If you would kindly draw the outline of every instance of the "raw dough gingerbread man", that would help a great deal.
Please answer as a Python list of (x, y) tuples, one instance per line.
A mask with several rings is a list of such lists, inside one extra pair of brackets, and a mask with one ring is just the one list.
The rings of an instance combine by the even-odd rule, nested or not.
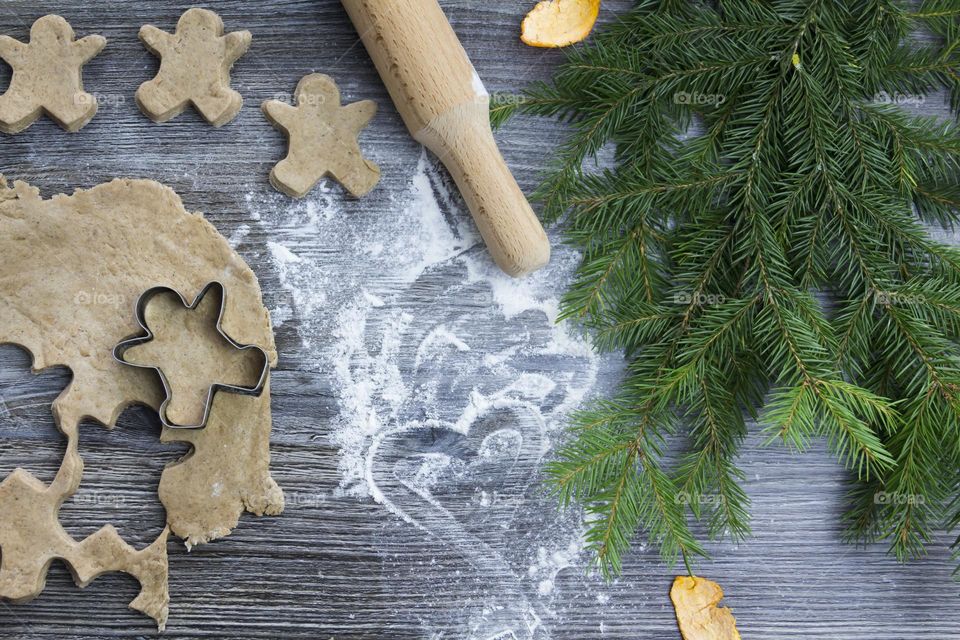
[(232, 120), (240, 111), (243, 101), (241, 95), (230, 88), (230, 68), (249, 48), (252, 38), (250, 31), (239, 31), (223, 35), (224, 27), (222, 20), (215, 12), (192, 7), (179, 18), (175, 34), (171, 34), (150, 25), (144, 25), (138, 35), (149, 51), (162, 59), (159, 72), (153, 80), (143, 83), (136, 92), (136, 100), (142, 111), (155, 122), (164, 122), (177, 116), (192, 104), (208, 122), (218, 127)]
[(360, 197), (369, 192), (379, 181), (380, 171), (377, 165), (363, 157), (357, 141), (360, 132), (376, 114), (376, 103), (367, 100), (341, 107), (340, 93), (334, 81), (328, 76), (321, 74), (311, 74), (300, 80), (295, 93), (297, 107), (278, 100), (264, 101), (262, 108), (267, 118), (286, 133), (289, 139), (289, 152), (287, 157), (275, 166), (270, 175), (271, 182), (275, 188), (295, 198), (303, 197), (324, 176), (331, 175), (356, 197)]
[(81, 67), (100, 52), (106, 44), (106, 39), (95, 34), (76, 41), (72, 28), (64, 18), (56, 15), (48, 15), (37, 19), (30, 29), (30, 41), (26, 44), (5, 35), (0, 36), (0, 55), (14, 70), (7, 92), (0, 97), (0, 131), (11, 134), (25, 130), (45, 112), (66, 131), (76, 132), (86, 125), (97, 113), (97, 99), (83, 90)]

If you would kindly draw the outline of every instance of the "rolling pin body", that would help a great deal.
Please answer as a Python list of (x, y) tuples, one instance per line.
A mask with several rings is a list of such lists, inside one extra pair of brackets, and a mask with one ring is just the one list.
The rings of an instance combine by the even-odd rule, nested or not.
[(462, 46), (436, 0), (341, 0), (376, 66), (401, 116), (414, 138), (436, 154), (451, 173), (469, 208), (495, 262), (509, 275), (520, 276), (542, 267), (549, 261), (550, 247), (545, 232), (504, 161), (493, 137), (489, 119), (489, 96)]

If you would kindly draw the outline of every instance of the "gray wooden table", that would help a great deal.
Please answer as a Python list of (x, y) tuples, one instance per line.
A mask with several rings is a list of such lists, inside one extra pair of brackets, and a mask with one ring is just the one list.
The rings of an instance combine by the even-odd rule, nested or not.
[[(211, 1), (230, 29), (251, 29), (254, 45), (233, 71), (234, 83), (247, 100), (238, 120), (216, 131), (190, 112), (161, 127), (141, 116), (132, 98), (137, 85), (154, 75), (158, 62), (136, 40), (139, 26), (148, 22), (169, 30), (188, 3), (6, 0), (0, 5), (0, 32), (25, 40), (31, 21), (46, 13), (60, 13), (80, 34), (102, 33), (110, 44), (85, 70), (86, 87), (101, 98), (101, 112), (79, 135), (67, 135), (48, 120), (0, 143), (0, 172), (37, 185), (45, 196), (126, 176), (156, 179), (176, 189), (190, 210), (203, 211), (257, 271), (274, 318), (281, 363), (273, 378), (273, 473), (287, 494), (287, 512), (279, 518), (245, 518), (231, 537), (188, 553), (181, 544), (170, 543), (171, 616), (166, 637), (449, 639), (678, 638), (668, 591), (677, 569), (661, 564), (654, 549), (638, 544), (620, 579), (609, 585), (588, 574), (577, 513), (559, 514), (539, 483), (538, 468), (562, 436), (563, 416), (586, 399), (611, 389), (623, 369), (619, 358), (594, 356), (574, 327), (554, 325), (555, 308), (578, 257), (551, 231), (557, 249), (550, 268), (519, 284), (496, 274), (442, 169), (409, 138), (351, 25), (336, 0)], [(840, 524), (846, 476), (821, 446), (802, 456), (762, 444), (756, 434), (747, 441), (742, 462), (753, 504), (754, 537), (741, 545), (715, 544), (698, 572), (722, 583), (745, 638), (960, 639), (960, 609), (945, 537), (934, 542), (929, 558), (901, 567), (879, 545), (860, 550), (840, 543)], [(378, 189), (358, 202), (331, 185), (298, 204), (271, 190), (266, 175), (285, 152), (284, 138), (260, 115), (259, 102), (291, 92), (300, 77), (316, 70), (335, 76), (347, 101), (375, 99), (381, 108), (361, 142), (383, 171)], [(65, 528), (80, 538), (111, 522), (135, 546), (150, 543), (163, 527), (164, 515), (155, 493), (162, 467), (184, 453), (183, 447), (159, 446), (157, 416), (130, 409), (113, 432), (85, 424), (80, 440), (87, 468), (81, 491), (61, 512)], [(149, 637), (155, 633), (150, 621), (125, 608), (138, 589), (129, 576), (105, 576), (80, 592), (62, 565), (55, 564), (42, 597), (21, 607), (0, 603), (0, 638)], [(48, 407), (70, 378), (66, 370), (30, 375), (28, 355), (9, 345), (0, 349), (0, 475), (22, 465), (49, 481), (64, 452)], [(511, 92), (548, 75), (561, 55), (525, 47), (517, 41), (519, 20), (532, 1), (444, 0), (443, 5), (490, 91)], [(505, 155), (523, 187), (529, 190), (562, 131), (553, 123), (520, 117), (497, 134)], [(629, 6), (627, 0), (603, 0), (605, 21)], [(939, 102), (928, 101), (925, 111), (945, 113)]]

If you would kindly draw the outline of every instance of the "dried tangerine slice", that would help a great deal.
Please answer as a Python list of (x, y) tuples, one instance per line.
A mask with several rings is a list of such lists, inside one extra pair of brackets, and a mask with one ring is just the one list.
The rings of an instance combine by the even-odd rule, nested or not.
[(563, 47), (584, 40), (591, 32), (599, 14), (600, 0), (541, 0), (527, 15), (522, 24), (521, 40), (530, 46), (549, 48)]
[(717, 606), (723, 597), (722, 588), (716, 583), (702, 577), (678, 576), (674, 582), (670, 595), (674, 605), (679, 627), (684, 640), (742, 640), (736, 628), (736, 621), (730, 609)]

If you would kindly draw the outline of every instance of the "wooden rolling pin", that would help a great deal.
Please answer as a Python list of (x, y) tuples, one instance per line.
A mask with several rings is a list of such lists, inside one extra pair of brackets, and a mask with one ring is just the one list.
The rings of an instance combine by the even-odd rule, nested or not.
[(544, 230), (504, 161), (493, 137), (489, 119), (489, 96), (437, 0), (341, 0), (376, 66), (400, 114), (414, 138), (437, 155), (451, 173), (469, 208), (495, 262), (510, 276), (521, 276), (542, 267), (550, 260), (550, 246)]

